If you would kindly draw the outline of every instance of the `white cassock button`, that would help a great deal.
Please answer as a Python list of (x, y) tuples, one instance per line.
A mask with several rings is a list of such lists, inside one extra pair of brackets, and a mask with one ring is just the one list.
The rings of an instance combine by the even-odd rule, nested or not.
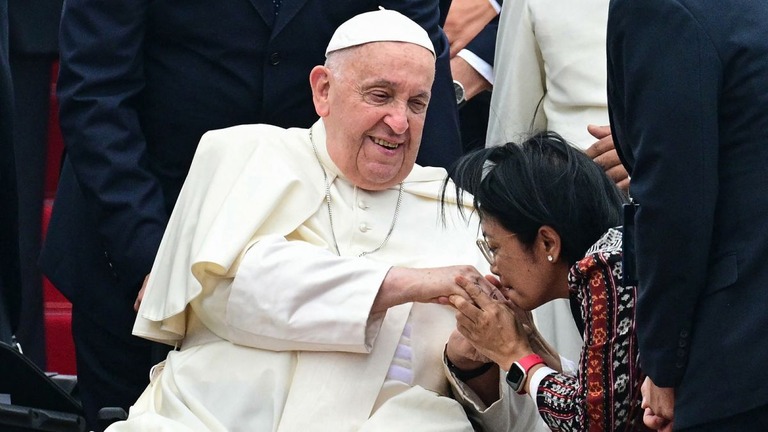
[(358, 203), (358, 207), (361, 209), (365, 210), (369, 208), (369, 207), (365, 201), (361, 200)]
[(363, 223), (359, 225), (359, 230), (362, 232), (366, 232), (370, 230), (370, 228), (367, 224)]

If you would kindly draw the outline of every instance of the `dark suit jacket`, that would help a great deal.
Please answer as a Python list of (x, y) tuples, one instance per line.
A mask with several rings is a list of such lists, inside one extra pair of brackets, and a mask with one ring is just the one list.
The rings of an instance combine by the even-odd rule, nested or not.
[(11, 51), (31, 55), (56, 55), (58, 51), (58, 35), (60, 18), (63, 0), (8, 0), (8, 12), (10, 33), (9, 38)]
[(281, 126), (309, 126), (316, 120), (308, 77), (312, 66), (323, 63), (326, 45), (337, 26), (354, 15), (382, 6), (403, 12), (426, 28), (438, 50), (438, 70), (424, 132), (419, 162), (434, 165), (449, 165), (460, 153), (457, 115), (450, 75), (447, 40), (439, 27), (438, 0), (381, 1), (371, 0), (285, 0), (275, 23), (271, 0), (233, 0), (225, 3), (200, 0), (133, 1), (67, 0), (64, 7), (61, 31), (61, 70), (59, 79), (60, 119), (69, 159), (65, 162), (41, 262), (46, 275), (77, 307), (91, 311), (92, 318), (122, 335), (129, 335), (134, 316), (131, 306), (144, 275), (148, 273), (168, 219), (201, 136), (205, 131), (246, 123), (269, 123)]
[[(474, 39), (467, 44), (466, 49), (472, 52), (492, 66), (494, 65), (496, 38), (498, 29), (499, 15), (497, 15), (476, 35)], [(497, 2), (502, 5), (502, 0)]]
[(18, 320), (18, 305), (20, 301), (20, 280), (18, 262), (18, 247), (16, 231), (18, 212), (17, 205), (14, 154), (12, 135), (12, 123), (14, 102), (10, 72), (8, 34), (8, 12), (6, 0), (0, 0), (0, 246), (0, 307), (12, 316), (4, 315), (1, 308), (0, 311), (1, 319), (9, 318), (13, 326)]
[(745, 0), (611, 0), (608, 27), (608, 93), (613, 131), (621, 156), (632, 176), (631, 193), (641, 206), (636, 216), (637, 260), (639, 287), (637, 319), (642, 367), (658, 386), (676, 387), (675, 426), (680, 428), (725, 417), (768, 404), (768, 386), (765, 381), (768, 353), (768, 169), (768, 2)]

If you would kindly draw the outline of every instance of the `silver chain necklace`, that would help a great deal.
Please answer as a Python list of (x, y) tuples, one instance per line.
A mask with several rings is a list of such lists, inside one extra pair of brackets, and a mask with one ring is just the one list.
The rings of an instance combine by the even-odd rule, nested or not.
[[(330, 185), (326, 171), (319, 156), (316, 146), (313, 139), (312, 129), (310, 127), (309, 132), (309, 137), (315, 155), (323, 174), (325, 186), (325, 199), (328, 212), (332, 238), (337, 255), (341, 255), (337, 241), (333, 224), (333, 219), (331, 203)], [(384, 239), (379, 246), (372, 250), (362, 252), (357, 256), (362, 257), (366, 255), (372, 254), (380, 250), (388, 241), (393, 231), (397, 221), (403, 193), (403, 182), (400, 182), (399, 187), (398, 197), (395, 210), (390, 228)]]

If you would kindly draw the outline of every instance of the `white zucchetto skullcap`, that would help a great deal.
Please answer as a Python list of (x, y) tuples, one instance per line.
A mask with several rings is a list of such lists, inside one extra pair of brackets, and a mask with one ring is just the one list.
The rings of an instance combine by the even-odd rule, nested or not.
[(391, 10), (386, 10), (380, 7), (380, 10), (362, 13), (351, 18), (339, 26), (334, 33), (326, 50), (326, 58), (331, 52), (372, 42), (383, 42), (388, 41), (412, 43), (423, 47), (431, 52), (435, 56), (434, 47), (427, 33), (420, 25), (398, 12)]

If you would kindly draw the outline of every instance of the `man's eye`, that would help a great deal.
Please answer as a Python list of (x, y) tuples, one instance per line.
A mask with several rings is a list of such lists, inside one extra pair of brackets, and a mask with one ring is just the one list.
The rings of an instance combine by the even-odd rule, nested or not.
[(421, 100), (413, 100), (409, 102), (410, 109), (414, 112), (417, 113), (421, 113), (425, 111), (427, 107), (427, 103)]
[(389, 100), (389, 94), (388, 94), (384, 92), (370, 92), (366, 94), (366, 98), (369, 102), (376, 103), (383, 103)]

